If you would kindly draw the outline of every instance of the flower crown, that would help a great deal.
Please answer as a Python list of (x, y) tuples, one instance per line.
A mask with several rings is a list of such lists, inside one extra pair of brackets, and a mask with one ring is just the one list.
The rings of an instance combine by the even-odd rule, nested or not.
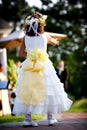
[[(46, 18), (47, 20), (47, 15), (43, 15), (39, 18), (35, 18), (36, 19), (38, 20), (38, 23), (45, 23)], [(30, 25), (30, 21), (32, 17), (34, 18), (35, 17), (31, 16), (28, 16), (25, 20), (25, 24), (28, 25)]]

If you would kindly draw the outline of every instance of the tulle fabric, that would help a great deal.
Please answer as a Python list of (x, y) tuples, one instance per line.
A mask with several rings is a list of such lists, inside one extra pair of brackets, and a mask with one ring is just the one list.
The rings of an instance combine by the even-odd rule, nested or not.
[[(55, 114), (58, 113), (65, 111), (67, 111), (70, 107), (72, 103), (72, 102), (68, 97), (67, 93), (64, 90), (63, 84), (60, 81), (56, 74), (56, 72), (53, 66), (51, 61), (49, 59), (48, 61), (44, 63), (44, 72), (45, 80), (46, 98), (44, 102), (42, 102), (35, 106), (32, 105), (32, 101), (31, 101), (29, 106), (25, 106), (27, 105), (21, 101), (18, 97), (16, 97), (14, 106), (13, 113), (17, 115), (27, 114), (31, 113), (36, 114), (42, 114), (42, 113), (44, 114), (50, 112)], [(18, 76), (19, 75), (18, 79), (17, 84), (20, 85), (22, 73), (23, 70), (21, 69), (20, 68)], [(19, 88), (17, 88), (16, 93), (17, 94)], [(26, 92), (26, 87), (25, 90)]]

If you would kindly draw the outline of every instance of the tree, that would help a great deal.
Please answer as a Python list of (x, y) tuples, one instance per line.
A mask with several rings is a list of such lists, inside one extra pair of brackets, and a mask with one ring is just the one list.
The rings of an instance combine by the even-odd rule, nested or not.
[[(41, 0), (43, 5), (41, 10), (39, 10), (43, 13), (48, 14), (48, 17), (46, 30), (48, 31), (67, 34), (68, 37), (60, 42), (60, 45), (55, 47), (49, 47), (48, 52), (50, 51), (54, 53), (50, 55), (53, 57), (50, 57), (54, 63), (55, 63), (59, 54), (60, 54), (61, 58), (65, 60), (69, 70), (69, 92), (71, 92), (71, 94), (75, 95), (75, 98), (79, 98), (82, 96), (86, 96), (86, 82), (87, 78), (86, 73), (87, 67), (87, 56), (84, 52), (84, 48), (87, 44), (87, 24), (86, 26), (87, 20), (86, 16), (87, 12), (87, 1), (85, 0), (74, 0), (76, 1), (70, 0), (60, 0), (53, 4), (52, 1), (49, 1), (48, 4), (46, 2), (45, 4), (45, 0)], [(46, 3), (47, 5), (47, 7), (45, 7), (46, 5)]]
[(5, 1), (7, 0), (2, 0), (2, 4), (0, 6), (0, 16), (6, 20), (9, 21), (14, 21), (15, 25), (15, 29), (17, 25), (21, 27), (22, 25), (21, 19), (25, 20), (24, 19), (25, 17), (30, 14), (34, 11), (39, 11), (44, 14), (47, 14), (48, 16), (47, 22), (46, 31), (60, 33), (66, 34), (67, 36), (67, 38), (62, 40), (59, 45), (53, 47), (51, 46), (48, 47), (48, 52), (52, 61), (53, 61), (55, 67), (58, 59), (59, 61), (59, 57), (64, 60), (65, 60), (67, 66), (69, 70), (69, 80), (68, 78), (69, 86), (68, 91), (77, 98), (79, 98), (82, 96), (86, 96), (86, 91), (87, 77), (86, 73), (87, 71), (87, 56), (84, 52), (84, 48), (87, 44), (87, 20), (86, 16), (87, 12), (87, 1), (85, 0), (59, 0), (55, 3), (54, 4), (52, 0), (41, 0), (42, 4), (42, 8), (38, 8), (34, 6), (31, 8), (29, 7), (25, 1), (26, 0), (11, 0)]
[(5, 20), (9, 22), (12, 22), (14, 27), (14, 31), (15, 30), (17, 26), (18, 27), (20, 28), (22, 25), (24, 21), (23, 21), (26, 16), (28, 12), (31, 12), (31, 8), (28, 6), (27, 2), (24, 1), (26, 0), (1, 0), (0, 7), (0, 17)]

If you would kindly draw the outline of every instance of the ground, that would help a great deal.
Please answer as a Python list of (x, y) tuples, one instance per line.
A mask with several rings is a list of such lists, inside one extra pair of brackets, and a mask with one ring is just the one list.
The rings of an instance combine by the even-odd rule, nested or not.
[(61, 113), (59, 117), (59, 115), (54, 116), (57, 118), (58, 122), (58, 123), (53, 126), (48, 126), (47, 121), (45, 120), (41, 121), (37, 121), (39, 125), (38, 127), (29, 127), (25, 128), (22, 126), (22, 122), (6, 123), (0, 124), (0, 130), (16, 130), (14, 129), (21, 130), (25, 130), (23, 129), (30, 130), (87, 130), (87, 113), (62, 113), (62, 115)]

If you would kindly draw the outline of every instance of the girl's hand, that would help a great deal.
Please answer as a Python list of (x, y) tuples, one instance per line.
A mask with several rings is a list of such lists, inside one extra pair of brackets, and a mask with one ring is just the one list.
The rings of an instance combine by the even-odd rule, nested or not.
[(52, 43), (53, 45), (57, 45), (59, 42), (57, 39), (53, 38), (52, 39)]
[(52, 38), (49, 34), (46, 34), (47, 40), (48, 40), (48, 44), (56, 45), (60, 42), (55, 38)]

